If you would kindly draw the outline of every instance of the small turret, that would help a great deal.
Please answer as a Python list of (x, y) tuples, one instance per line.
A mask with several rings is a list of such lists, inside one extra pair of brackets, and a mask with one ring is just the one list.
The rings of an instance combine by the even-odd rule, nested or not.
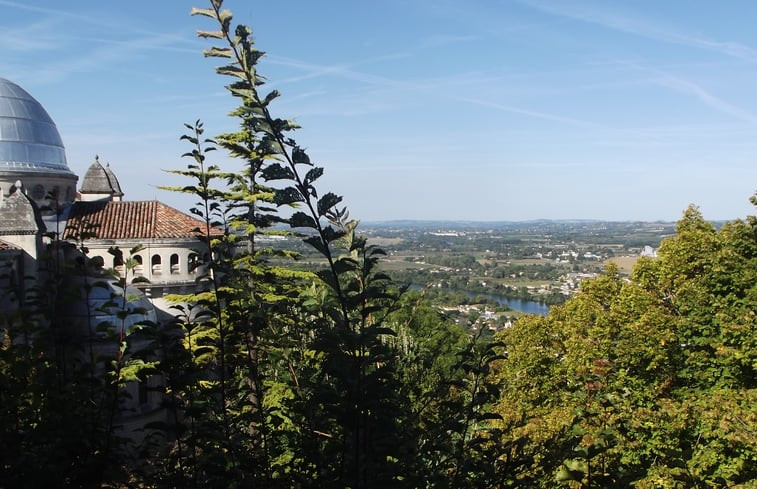
[(81, 187), (79, 191), (81, 201), (121, 201), (124, 194), (122, 191), (118, 180), (108, 164), (104, 167), (99, 160), (99, 156), (96, 155), (94, 161), (87, 171), (83, 179)]

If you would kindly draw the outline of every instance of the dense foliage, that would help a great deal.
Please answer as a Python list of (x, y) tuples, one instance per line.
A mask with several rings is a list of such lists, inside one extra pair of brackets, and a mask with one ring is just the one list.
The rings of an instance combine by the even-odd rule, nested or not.
[(754, 487), (757, 482), (757, 343), (757, 219), (727, 223), (718, 231), (704, 220), (696, 208), (687, 209), (675, 236), (663, 242), (657, 259), (641, 259), (629, 281), (622, 280), (611, 267), (602, 278), (585, 283), (581, 291), (563, 306), (553, 308), (548, 318), (525, 317), (499, 337), (506, 346), (508, 360), (497, 363), (497, 376), (506, 387), (497, 411), (520, 425), (507, 436), (528, 440), (524, 448), (534, 456), (532, 465), (523, 468), (522, 477), (535, 487), (553, 487), (556, 479), (574, 487)]
[[(403, 291), (376, 267), (383, 252), (361, 237), (337, 195), (317, 189), (322, 171), (292, 137), (294, 123), (270, 115), (277, 92), (261, 94), (264, 79), (255, 71), (260, 57), (247, 26), (235, 26), (220, 0), (212, 0), (209, 8), (193, 10), (214, 22), (214, 29), (199, 34), (218, 43), (205, 54), (225, 61), (217, 71), (231, 80), (227, 88), (238, 101), (238, 131), (206, 139), (202, 123), (187, 125), (188, 168), (174, 173), (190, 182), (171, 189), (197, 196), (193, 212), (204, 224), (198, 230), (198, 289), (191, 295), (174, 297), (176, 320), (157, 324), (129, 285), (136, 261), (122, 256), (125, 272), (107, 280), (96, 261), (86, 259), (86, 234), (75, 251), (53, 242), (43, 279), (14, 296), (18, 309), (0, 320), (0, 487), (555, 487), (754, 487), (757, 476), (757, 395), (754, 376), (757, 365), (757, 218), (731, 222), (716, 230), (693, 208), (687, 210), (674, 236), (663, 243), (657, 259), (643, 259), (627, 281), (610, 268), (604, 276), (584, 283), (580, 293), (545, 317), (524, 317), (489, 341), (445, 318), (421, 292)], [(313, 272), (294, 266), (298, 253), (273, 246), (270, 234), (296, 234), (319, 254), (323, 268)], [(149, 393), (162, 401), (158, 419), (128, 429), (130, 398)], [(224, 170), (210, 161), (217, 147), (225, 150), (243, 164), (240, 170)], [(84, 328), (72, 329), (80, 301), (98, 306), (84, 308)]]

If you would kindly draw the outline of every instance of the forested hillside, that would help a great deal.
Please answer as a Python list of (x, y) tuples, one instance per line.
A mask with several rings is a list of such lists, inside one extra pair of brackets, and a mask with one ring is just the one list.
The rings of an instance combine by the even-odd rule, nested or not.
[[(187, 170), (177, 170), (175, 190), (193, 195), (198, 203), (190, 211), (206, 223), (198, 232), (198, 249), (205, 274), (192, 295), (175, 297), (177, 320), (163, 325), (146, 319), (128, 287), (136, 262), (122, 249), (125, 274), (114, 278), (113, 296), (102, 306), (114, 320), (73, 332), (66, 315), (70, 302), (87, 298), (107, 280), (95, 264), (83, 259), (64, 260), (63, 244), (54, 242), (44, 267), (48, 278), (17, 299), (18, 311), (0, 319), (0, 487), (147, 487), (151, 488), (428, 487), (757, 487), (757, 327), (757, 218), (731, 221), (716, 231), (693, 206), (684, 212), (675, 236), (663, 242), (657, 258), (641, 259), (628, 281), (610, 268), (604, 276), (583, 283), (581, 291), (546, 317), (525, 316), (490, 340), (460, 327), (429, 304), (421, 292), (407, 292), (378, 269), (383, 250), (368, 244), (336, 194), (319, 189), (322, 170), (291, 136), (297, 126), (270, 113), (278, 92), (261, 93), (264, 79), (256, 72), (259, 58), (249, 27), (234, 25), (221, 0), (211, 0), (210, 8), (193, 10), (213, 25), (199, 34), (217, 44), (205, 53), (226, 63), (218, 68), (237, 104), (238, 131), (209, 139), (201, 122), (186, 125)], [(124, 399), (135, 384), (160, 396), (162, 419), (125, 431)], [(325, 268), (314, 273), (292, 267), (298, 253), (276, 247), (262, 236), (296, 233), (320, 255)], [(239, 162), (239, 168), (222, 168), (213, 162), (215, 151), (225, 150)], [(80, 237), (77, 254), (86, 256), (86, 236)]]

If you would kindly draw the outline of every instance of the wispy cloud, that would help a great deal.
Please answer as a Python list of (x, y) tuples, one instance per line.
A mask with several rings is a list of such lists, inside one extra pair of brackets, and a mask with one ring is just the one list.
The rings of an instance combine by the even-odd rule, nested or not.
[(706, 106), (722, 114), (730, 116), (749, 123), (757, 123), (757, 115), (726, 100), (712, 93), (706, 89), (700, 84), (688, 78), (659, 69), (645, 66), (637, 62), (632, 62), (624, 61), (617, 64), (647, 75), (645, 82), (673, 90), (682, 94), (692, 96)]
[[(137, 24), (115, 20), (110, 16), (102, 16), (90, 10), (86, 14), (6, 0), (0, 0), (0, 8), (10, 9), (37, 14), (38, 21), (28, 24), (21, 22), (18, 27), (0, 24), (5, 29), (0, 41), (0, 47), (5, 52), (22, 52), (34, 50), (57, 50), (62, 52), (53, 68), (64, 70), (54, 77), (59, 80), (66, 72), (83, 71), (84, 67), (108, 61), (108, 55), (101, 55), (102, 51), (107, 50), (113, 53), (110, 57), (110, 62), (118, 62), (118, 54), (142, 51), (153, 51), (198, 53), (200, 43), (196, 39), (167, 32), (155, 32), (139, 28)], [(73, 43), (84, 47), (74, 50), (68, 49)]]
[(185, 53), (198, 55), (201, 51), (197, 48), (183, 47), (174, 45), (174, 38), (161, 34), (150, 34), (144, 36), (121, 40), (98, 37), (84, 37), (72, 36), (68, 39), (98, 45), (105, 45), (120, 46), (129, 49), (144, 51), (156, 50), (160, 51)]
[(375, 75), (366, 72), (354, 70), (357, 66), (366, 65), (386, 60), (406, 58), (410, 56), (408, 53), (390, 53), (384, 55), (367, 58), (349, 63), (344, 63), (329, 65), (321, 65), (286, 57), (272, 55), (266, 57), (266, 61), (272, 64), (296, 69), (302, 71), (302, 74), (278, 80), (276, 84), (285, 84), (303, 81), (324, 76), (339, 76), (350, 79), (365, 82), (374, 85), (382, 85), (394, 82), (388, 78)]
[[(75, 21), (80, 24), (93, 26), (102, 29), (104, 29), (111, 33), (117, 32), (124, 33), (129, 33), (150, 36), (154, 38), (160, 37), (178, 43), (192, 44), (197, 45), (196, 39), (188, 39), (184, 36), (161, 32), (159, 33), (142, 29), (129, 22), (114, 21), (113, 17), (96, 15), (93, 11), (89, 10), (86, 14), (82, 14), (67, 10), (62, 10), (53, 8), (36, 6), (9, 0), (0, 0), (0, 7), (6, 7), (44, 15), (47, 23), (55, 22), (56, 23), (65, 22), (68, 28), (67, 32), (76, 32), (76, 29), (71, 28), (71, 21)], [(34, 31), (30, 30), (27, 32), (31, 33)]]
[(653, 82), (663, 86), (685, 94), (692, 95), (705, 105), (719, 112), (745, 121), (751, 123), (757, 123), (757, 115), (734, 105), (712, 94), (699, 85), (690, 80), (685, 79), (671, 75), (665, 74), (652, 79)]
[(566, 1), (520, 0), (524, 4), (548, 14), (573, 19), (641, 37), (662, 42), (716, 51), (728, 56), (757, 62), (757, 50), (749, 46), (737, 42), (717, 40), (684, 32), (672, 25), (662, 25), (650, 19), (624, 12), (609, 9), (605, 3), (597, 4), (578, 3)]
[[(334, 65), (319, 65), (290, 58), (273, 56), (268, 60), (274, 64), (302, 70), (304, 74), (276, 81), (276, 84), (296, 82), (321, 77), (332, 76), (363, 84), (351, 86), (339, 92), (336, 98), (328, 99), (328, 103), (320, 103), (316, 101), (311, 106), (299, 106), (300, 115), (308, 115), (329, 113), (353, 116), (359, 114), (386, 112), (407, 107), (407, 100), (417, 100), (418, 96), (455, 103), (471, 104), (498, 111), (585, 128), (612, 130), (602, 125), (579, 119), (494, 101), (490, 98), (460, 96), (459, 93), (483, 93), (487, 86), (501, 88), (503, 81), (501, 76), (484, 72), (471, 72), (455, 73), (445, 76), (408, 79), (395, 79), (354, 69), (361, 64), (368, 64), (376, 58), (357, 62)], [(320, 95), (326, 95), (326, 91), (320, 91)]]
[(0, 35), (0, 50), (7, 55), (11, 53), (24, 53), (35, 51), (60, 49), (61, 39), (53, 33), (55, 28), (60, 22), (54, 19), (44, 19), (27, 25), (15, 27), (9, 26), (3, 29), (2, 35)]
[(77, 20), (91, 24), (98, 24), (98, 20), (85, 15), (77, 14), (67, 11), (55, 9), (6, 0), (0, 0), (0, 6), (37, 13), (59, 17), (63, 17)]
[(172, 51), (172, 47), (165, 44), (167, 40), (161, 36), (153, 37), (143, 37), (135, 39), (119, 41), (115, 40), (101, 40), (91, 43), (87, 49), (82, 49), (74, 53), (67, 53), (53, 61), (27, 70), (26, 77), (33, 77), (48, 83), (55, 83), (65, 79), (73, 73), (85, 73), (102, 72), (106, 66), (122, 63), (125, 59), (135, 57), (141, 53), (157, 49), (166, 49)]
[(526, 108), (498, 103), (487, 100), (470, 98), (460, 98), (459, 100), (469, 103), (497, 110), (526, 116), (539, 119), (568, 124), (576, 126), (596, 128), (601, 126), (594, 123), (569, 117), (533, 110)]

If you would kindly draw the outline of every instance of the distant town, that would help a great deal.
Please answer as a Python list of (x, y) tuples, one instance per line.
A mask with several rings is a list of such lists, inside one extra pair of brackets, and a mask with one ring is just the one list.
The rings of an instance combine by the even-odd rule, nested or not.
[(549, 306), (561, 304), (579, 289), (581, 282), (603, 272), (608, 263), (614, 263), (622, 275), (627, 276), (641, 256), (655, 257), (661, 241), (675, 232), (675, 222), (543, 221), (483, 223), (469, 222), (405, 222), (364, 224), (363, 230), (369, 237), (369, 242), (385, 249), (387, 256), (384, 267), (395, 279), (425, 293), (446, 313), (467, 324), (474, 330), (485, 328), (494, 331), (511, 325), (513, 320), (522, 314), (547, 314)]
[[(383, 249), (387, 253), (381, 266), (396, 282), (425, 295), (445, 314), (476, 331), (482, 328), (493, 332), (511, 325), (513, 320), (523, 314), (546, 314), (551, 306), (561, 304), (579, 289), (581, 282), (603, 273), (609, 263), (615, 264), (622, 276), (628, 276), (640, 256), (654, 257), (663, 239), (674, 234), (676, 222), (614, 222), (583, 220), (562, 221), (540, 220), (523, 222), (414, 221), (374, 222), (360, 224), (361, 233), (368, 237), (368, 242)], [(307, 265), (312, 254), (297, 238), (288, 241), (303, 254), (303, 263)]]

